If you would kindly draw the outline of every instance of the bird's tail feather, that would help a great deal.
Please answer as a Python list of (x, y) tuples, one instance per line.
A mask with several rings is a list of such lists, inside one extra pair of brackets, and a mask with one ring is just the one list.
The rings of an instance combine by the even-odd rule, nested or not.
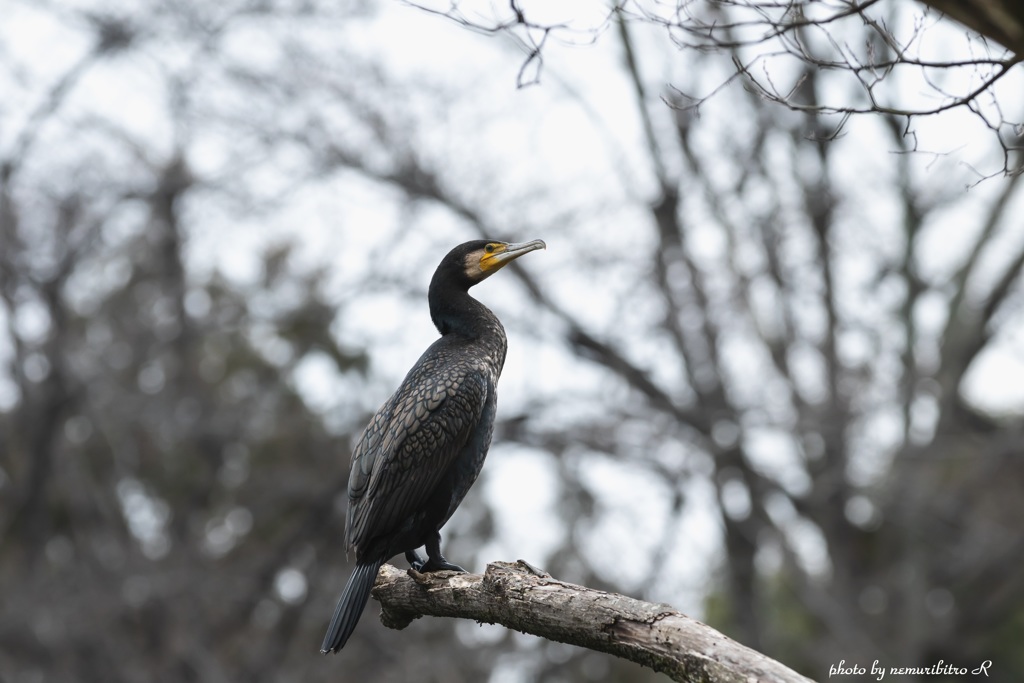
[(379, 560), (364, 564), (358, 564), (352, 574), (336, 607), (321, 648), (321, 653), (337, 652), (343, 647), (354, 630), (371, 593), (379, 568), (385, 561)]

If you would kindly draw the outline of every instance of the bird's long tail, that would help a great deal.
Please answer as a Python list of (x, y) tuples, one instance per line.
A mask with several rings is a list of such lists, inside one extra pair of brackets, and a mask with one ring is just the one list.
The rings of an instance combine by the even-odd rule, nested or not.
[(379, 569), (385, 561), (380, 560), (358, 564), (349, 579), (336, 607), (321, 648), (321, 653), (337, 652), (342, 649), (354, 630), (368, 600)]

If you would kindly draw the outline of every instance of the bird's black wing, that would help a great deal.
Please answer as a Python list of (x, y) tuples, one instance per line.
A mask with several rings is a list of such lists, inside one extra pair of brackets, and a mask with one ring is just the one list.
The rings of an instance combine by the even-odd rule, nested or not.
[(458, 457), (480, 419), (488, 395), (488, 385), (481, 371), (460, 365), (443, 369), (434, 367), (429, 360), (418, 365), (391, 399), (379, 410), (364, 432), (353, 454), (349, 485), (349, 502), (346, 536), (348, 547), (358, 549), (376, 537), (397, 532), (404, 520), (422, 509), (445, 473)]

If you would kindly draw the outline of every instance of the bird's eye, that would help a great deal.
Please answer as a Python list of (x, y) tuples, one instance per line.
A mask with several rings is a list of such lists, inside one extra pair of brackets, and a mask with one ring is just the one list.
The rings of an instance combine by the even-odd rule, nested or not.
[(493, 253), (495, 248), (496, 247), (492, 244), (488, 244), (487, 246), (486, 244), (485, 251), (488, 253)]

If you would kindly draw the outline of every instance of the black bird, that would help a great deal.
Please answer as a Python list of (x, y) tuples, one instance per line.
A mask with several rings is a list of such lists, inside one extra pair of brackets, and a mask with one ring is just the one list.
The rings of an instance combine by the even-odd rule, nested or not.
[[(448, 521), (479, 474), (490, 443), (496, 407), (496, 385), (505, 360), (507, 343), (501, 321), (486, 307), (468, 294), (468, 290), (523, 254), (547, 247), (541, 239), (517, 244), (480, 240), (458, 245), (444, 257), (431, 279), (428, 295), (431, 318), (441, 335), (423, 354), (388, 401), (377, 412), (363, 432), (353, 452), (349, 478), (346, 534), (347, 548), (356, 552), (356, 566), (338, 603), (320, 650), (324, 654), (341, 650), (353, 631), (368, 599), (380, 566), (401, 552), (417, 571), (466, 570), (448, 562), (440, 552), (440, 529)], [(425, 545), (426, 561), (415, 551)]]

